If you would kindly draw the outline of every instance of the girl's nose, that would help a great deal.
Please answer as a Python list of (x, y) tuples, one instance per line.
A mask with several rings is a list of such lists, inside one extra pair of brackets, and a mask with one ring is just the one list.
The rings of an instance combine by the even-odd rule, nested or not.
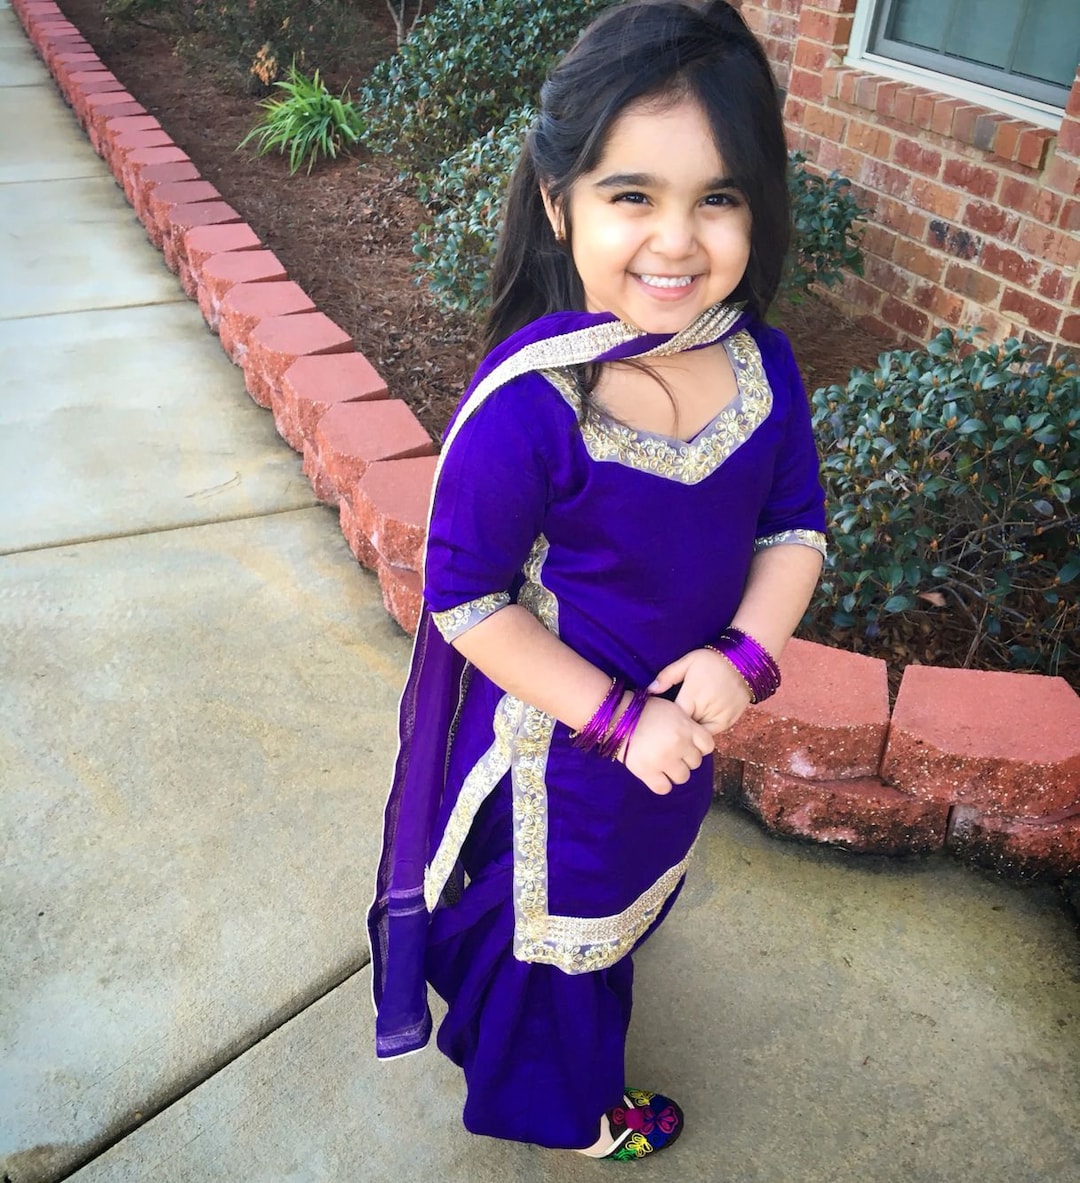
[(654, 226), (652, 247), (667, 258), (683, 258), (691, 254), (696, 248), (696, 231), (693, 218), (679, 211), (672, 211), (659, 216)]

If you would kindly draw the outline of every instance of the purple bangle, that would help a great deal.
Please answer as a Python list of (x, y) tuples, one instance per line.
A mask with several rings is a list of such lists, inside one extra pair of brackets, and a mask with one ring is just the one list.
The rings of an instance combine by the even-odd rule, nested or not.
[(607, 693), (594, 714), (580, 730), (570, 732), (571, 745), (582, 750), (589, 751), (601, 744), (608, 732), (616, 710), (625, 690), (625, 684), (617, 678), (613, 678)]
[(599, 754), (604, 757), (616, 760), (624, 744), (629, 741), (638, 723), (650, 696), (648, 690), (638, 689), (633, 692), (631, 700), (613, 728), (600, 746)]
[(722, 633), (715, 644), (709, 644), (705, 646), (726, 659), (743, 679), (751, 692), (751, 703), (760, 703), (775, 693), (781, 684), (780, 670), (775, 660), (761, 644), (740, 629), (732, 627)]

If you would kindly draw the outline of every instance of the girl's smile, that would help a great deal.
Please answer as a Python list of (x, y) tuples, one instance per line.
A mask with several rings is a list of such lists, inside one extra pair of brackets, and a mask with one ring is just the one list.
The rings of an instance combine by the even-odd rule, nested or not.
[(647, 99), (630, 105), (612, 126), (598, 167), (580, 177), (570, 193), (568, 212), (544, 195), (548, 214), (557, 233), (567, 230), (574, 263), (582, 282), (588, 311), (607, 311), (647, 332), (673, 333), (683, 329), (710, 306), (729, 297), (742, 279), (750, 254), (751, 213), (734, 179), (727, 175), (705, 115), (696, 101), (686, 99), (662, 104)]

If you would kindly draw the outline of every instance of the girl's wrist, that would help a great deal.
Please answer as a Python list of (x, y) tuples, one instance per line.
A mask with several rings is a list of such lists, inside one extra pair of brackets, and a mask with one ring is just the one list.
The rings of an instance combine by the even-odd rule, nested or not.
[(717, 654), (725, 660), (742, 679), (750, 693), (750, 702), (755, 705), (772, 696), (780, 688), (782, 674), (776, 661), (760, 642), (739, 628), (729, 626), (714, 643), (706, 644), (705, 648)]
[(613, 678), (606, 694), (586, 724), (581, 728), (570, 732), (571, 745), (583, 751), (596, 751), (598, 755), (617, 761), (627, 747), (650, 696), (646, 689), (627, 690), (624, 682), (617, 678)]

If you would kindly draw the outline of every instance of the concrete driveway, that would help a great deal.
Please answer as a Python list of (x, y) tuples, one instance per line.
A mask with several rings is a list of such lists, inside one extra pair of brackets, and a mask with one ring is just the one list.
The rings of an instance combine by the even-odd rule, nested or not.
[[(369, 897), (409, 641), (383, 612), (377, 583), (351, 560), (333, 513), (316, 503), (298, 465), (160, 259), (0, 0), (0, 772), (3, 816), (0, 903), (5, 945), (0, 992), (0, 1165), (5, 1183), (282, 1183), (591, 1179), (623, 1168), (467, 1136), (460, 1127), (461, 1082), (433, 1050), (390, 1065), (374, 1061), (363, 911)], [(900, 863), (778, 843), (741, 814), (716, 806), (680, 906), (640, 957), (630, 1082), (675, 1092), (689, 1116), (679, 1149), (639, 1168), (655, 1180), (760, 1183), (1075, 1183), (1080, 1181), (1080, 962), (1076, 928), (1053, 889), (1011, 887), (938, 858)]]

